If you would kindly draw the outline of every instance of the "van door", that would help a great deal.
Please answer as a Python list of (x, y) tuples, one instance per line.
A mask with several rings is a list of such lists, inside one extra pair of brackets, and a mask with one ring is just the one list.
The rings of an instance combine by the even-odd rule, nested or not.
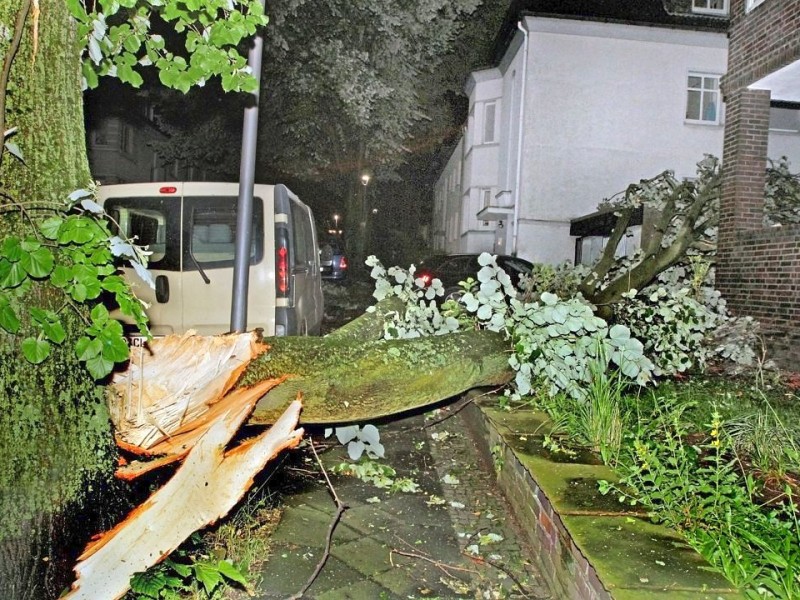
[[(205, 336), (230, 331), (230, 325), (235, 247), (237, 202), (237, 196), (187, 196), (183, 200), (184, 221), (183, 232), (184, 238), (182, 284), (184, 329), (194, 329)], [(264, 218), (263, 199), (254, 196), (253, 203), (253, 232), (250, 259), (250, 278), (254, 278), (253, 267), (264, 260)], [(273, 315), (259, 314), (257, 322), (253, 322), (253, 309), (255, 281), (251, 281), (249, 290), (248, 327), (265, 327), (267, 335), (272, 335), (269, 325), (275, 320)]]
[(131, 268), (124, 269), (126, 277), (133, 284), (136, 295), (148, 305), (146, 310), (151, 322), (151, 332), (155, 335), (165, 335), (182, 331), (183, 297), (181, 286), (181, 213), (180, 188), (171, 184), (169, 193), (161, 195), (158, 186), (145, 190), (139, 187), (147, 196), (126, 196), (107, 199), (104, 204), (105, 210), (119, 227), (121, 235), (135, 240), (137, 244), (147, 247), (150, 252), (148, 267), (157, 285), (155, 290), (144, 284)]
[(294, 302), (297, 318), (297, 334), (302, 335), (310, 334), (315, 335), (319, 334), (322, 317), (323, 304), (321, 294), (321, 274), (319, 260), (319, 253), (317, 245), (313, 217), (309, 208), (292, 197), (291, 206), (291, 226), (294, 233), (292, 242), (294, 247), (292, 271)]

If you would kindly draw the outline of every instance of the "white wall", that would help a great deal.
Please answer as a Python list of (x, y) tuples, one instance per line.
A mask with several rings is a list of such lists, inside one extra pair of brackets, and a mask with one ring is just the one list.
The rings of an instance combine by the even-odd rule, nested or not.
[(520, 217), (519, 255), (533, 261), (559, 262), (574, 258), (574, 243), (564, 232), (571, 219), (593, 212), (602, 199), (624, 189), (629, 183), (653, 176), (666, 169), (673, 169), (679, 177), (694, 176), (695, 164), (706, 153), (722, 156), (723, 125), (700, 125), (685, 123), (687, 75), (691, 69), (720, 75), (726, 71), (727, 45), (725, 35), (627, 25), (526, 17), (526, 24), (530, 32)]
[[(476, 252), (486, 250), (508, 254), (515, 249), (512, 237), (513, 224), (507, 220), (501, 230), (496, 220), (487, 225), (474, 216), (483, 206), (483, 191), (490, 188), (492, 195), (508, 190), (512, 199), (519, 198), (519, 232), (516, 245), (517, 254), (532, 261), (554, 263), (573, 260), (575, 240), (569, 236), (570, 220), (594, 212), (602, 199), (625, 189), (628, 184), (672, 168), (679, 177), (694, 177), (696, 163), (707, 153), (722, 155), (724, 110), (719, 124), (711, 125), (686, 123), (687, 74), (691, 71), (722, 75), (726, 70), (727, 44), (725, 34), (539, 17), (525, 17), (529, 41), (527, 66), (523, 66), (524, 36), (518, 31), (499, 67), (473, 72), (464, 88), (470, 99), (470, 112), (462, 144), (453, 155), (437, 183), (437, 206), (441, 203), (448, 236), (442, 250), (449, 252)], [(479, 143), (486, 101), (497, 101), (499, 134), (495, 143)], [(771, 150), (789, 147), (800, 166), (800, 136), (771, 136), (770, 156), (780, 156)], [(449, 174), (460, 168), (460, 194), (440, 191)], [(522, 138), (520, 189), (516, 191), (520, 134)], [(524, 115), (520, 116), (523, 80), (525, 84)]]
[(784, 156), (788, 158), (791, 172), (795, 173), (800, 171), (800, 133), (794, 133), (770, 131), (768, 141), (768, 156), (770, 159), (777, 160)]

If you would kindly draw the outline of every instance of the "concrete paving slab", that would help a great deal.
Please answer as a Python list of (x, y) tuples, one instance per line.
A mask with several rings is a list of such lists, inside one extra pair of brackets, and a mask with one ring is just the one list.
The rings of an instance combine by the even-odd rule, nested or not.
[[(424, 598), (451, 599), (473, 597), (502, 590), (504, 598), (522, 598), (506, 570), (529, 590), (541, 591), (541, 578), (530, 565), (502, 496), (493, 487), (492, 476), (480, 459), (465, 427), (458, 417), (426, 430), (423, 416), (417, 416), (379, 427), (388, 454), (383, 462), (397, 471), (397, 477), (411, 477), (421, 490), (414, 494), (386, 491), (349, 476), (331, 476), (336, 493), (348, 507), (337, 527), (329, 559), (322, 572), (304, 598), (326, 600), (350, 599), (365, 600)], [(302, 485), (292, 486), (296, 492), (283, 497), (284, 516), (274, 533), (272, 554), (262, 569), (262, 584), (257, 599), (287, 598), (301, 589), (320, 559), (335, 506), (327, 487), (312, 477), (308, 477)], [(337, 446), (323, 455), (323, 462), (329, 467), (347, 460), (345, 449)], [(434, 435), (437, 430), (453, 432), (447, 435)]]

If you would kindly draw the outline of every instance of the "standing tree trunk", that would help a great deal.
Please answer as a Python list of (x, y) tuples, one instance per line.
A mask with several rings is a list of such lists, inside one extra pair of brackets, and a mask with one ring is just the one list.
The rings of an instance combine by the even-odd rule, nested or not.
[[(77, 506), (98, 473), (111, 465), (110, 430), (101, 392), (77, 359), (73, 347), (83, 319), (70, 308), (65, 312), (46, 287), (34, 285), (26, 294), (25, 304), (62, 311), (69, 338), (41, 365), (34, 367), (20, 355), (19, 337), (0, 333), (0, 597), (16, 599), (56, 597), (63, 582), (57, 572), (63, 561), (68, 576), (68, 559), (59, 562), (58, 548), (65, 546), (63, 535), (82, 533), (73, 522), (65, 523), (70, 507)], [(14, 128), (18, 131), (11, 139), (21, 149), (24, 164), (6, 150), (0, 163), (0, 241), (12, 233), (29, 233), (39, 213), (33, 208), (43, 203), (64, 202), (71, 191), (84, 187), (90, 179), (84, 137), (79, 50), (74, 23), (63, 0), (7, 0), (0, 4), (0, 26), (11, 34), (0, 37), (0, 58), (4, 62), (0, 91), (4, 131)]]

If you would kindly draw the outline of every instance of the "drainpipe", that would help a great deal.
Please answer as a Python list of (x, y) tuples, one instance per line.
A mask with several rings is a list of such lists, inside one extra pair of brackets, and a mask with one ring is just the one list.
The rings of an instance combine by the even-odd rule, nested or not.
[(517, 256), (518, 247), (519, 219), (521, 200), (520, 190), (521, 184), (523, 143), (525, 128), (525, 101), (527, 89), (528, 38), (528, 33), (523, 25), (523, 21), (518, 21), (518, 28), (522, 33), (524, 37), (523, 46), (523, 58), (520, 91), (520, 113), (519, 120), (518, 140), (514, 208), (512, 227), (512, 244), (511, 255)]

